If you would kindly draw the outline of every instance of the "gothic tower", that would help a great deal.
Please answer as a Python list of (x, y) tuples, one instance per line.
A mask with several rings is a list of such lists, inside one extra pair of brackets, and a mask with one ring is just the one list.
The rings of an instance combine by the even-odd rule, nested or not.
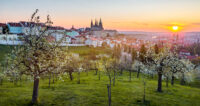
[(100, 19), (99, 23), (99, 27), (102, 31), (103, 30), (103, 26), (101, 18)]
[(104, 30), (103, 25), (101, 18), (100, 19), (98, 23), (98, 20), (95, 19), (95, 23), (94, 24), (92, 19), (91, 21), (91, 25), (90, 30), (93, 31), (100, 31)]
[(93, 20), (91, 20), (91, 29), (93, 26)]

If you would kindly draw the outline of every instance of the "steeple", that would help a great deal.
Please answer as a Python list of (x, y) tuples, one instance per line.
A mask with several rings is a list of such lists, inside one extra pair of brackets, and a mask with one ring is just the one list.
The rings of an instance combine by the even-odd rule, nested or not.
[(73, 24), (71, 30), (76, 30), (74, 27), (74, 26)]
[(102, 21), (100, 17), (99, 26), (99, 27), (103, 29)]
[(93, 26), (93, 20), (91, 20), (91, 29)]

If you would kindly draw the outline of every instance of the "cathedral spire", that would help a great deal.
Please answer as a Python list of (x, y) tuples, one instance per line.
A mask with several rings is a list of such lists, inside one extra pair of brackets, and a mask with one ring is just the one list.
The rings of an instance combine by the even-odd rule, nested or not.
[(91, 29), (93, 26), (93, 20), (91, 20)]
[(103, 28), (102, 21), (100, 17), (99, 26), (101, 28)]
[(104, 30), (103, 25), (101, 18), (100, 17), (99, 26), (101, 30)]

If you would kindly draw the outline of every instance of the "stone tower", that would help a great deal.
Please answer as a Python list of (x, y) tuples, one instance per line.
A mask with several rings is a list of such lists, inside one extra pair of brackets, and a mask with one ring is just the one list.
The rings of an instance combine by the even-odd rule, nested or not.
[(100, 17), (99, 25), (99, 29), (100, 27), (103, 31), (103, 26), (101, 18)]
[(93, 24), (93, 20), (91, 20), (91, 29), (94, 25)]

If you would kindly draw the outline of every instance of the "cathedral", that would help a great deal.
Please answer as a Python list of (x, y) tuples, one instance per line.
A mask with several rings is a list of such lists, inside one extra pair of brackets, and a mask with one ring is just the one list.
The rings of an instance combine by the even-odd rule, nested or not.
[(103, 25), (101, 19), (100, 19), (99, 23), (96, 19), (94, 24), (93, 25), (93, 20), (91, 20), (91, 24), (90, 29), (92, 31), (100, 31), (104, 30)]

